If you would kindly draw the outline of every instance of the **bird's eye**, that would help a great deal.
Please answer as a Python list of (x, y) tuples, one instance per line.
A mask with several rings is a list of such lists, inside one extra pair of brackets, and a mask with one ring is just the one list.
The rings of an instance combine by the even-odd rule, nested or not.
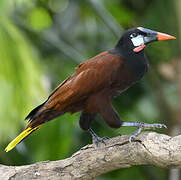
[(136, 33), (133, 33), (132, 32), (131, 37), (135, 37), (139, 34)]

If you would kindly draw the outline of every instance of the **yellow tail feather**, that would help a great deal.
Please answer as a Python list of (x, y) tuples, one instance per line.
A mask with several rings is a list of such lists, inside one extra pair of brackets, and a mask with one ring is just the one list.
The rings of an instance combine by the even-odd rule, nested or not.
[(19, 143), (26, 137), (31, 133), (36, 130), (40, 128), (40, 126), (36, 126), (38, 127), (32, 128), (30, 127), (26, 129), (13, 140), (11, 141), (5, 149), (6, 153), (7, 152), (11, 150)]

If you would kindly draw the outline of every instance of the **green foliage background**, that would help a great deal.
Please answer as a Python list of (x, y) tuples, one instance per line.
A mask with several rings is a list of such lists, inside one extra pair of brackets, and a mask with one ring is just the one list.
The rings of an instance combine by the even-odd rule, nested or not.
[[(34, 0), (30, 1), (22, 0), (0, 0), (0, 7), (0, 116), (0, 163), (8, 165), (18, 165), (34, 163), (38, 161), (63, 159), (69, 156), (88, 143), (91, 143), (91, 137), (87, 132), (83, 132), (78, 126), (79, 113), (73, 115), (67, 114), (53, 121), (46, 124), (38, 131), (33, 134), (9, 153), (5, 153), (4, 149), (9, 142), (22, 131), (26, 124), (23, 119), (31, 110), (45, 100), (50, 92), (62, 81), (67, 77), (73, 73), (77, 64), (103, 51), (113, 48), (125, 28), (126, 29), (135, 26), (141, 26), (175, 35), (180, 38), (180, 16), (178, 12), (180, 5), (179, 1), (159, 0), (142, 0), (138, 1), (128, 0), (115, 0), (113, 1), (105, 0)], [(180, 59), (180, 42), (178, 37), (177, 41), (160, 42), (150, 45), (146, 50), (151, 66), (150, 72), (145, 76), (141, 82), (135, 85), (119, 97), (112, 101), (120, 115), (125, 121), (137, 121), (166, 123), (169, 127), (168, 132), (161, 130), (159, 132), (171, 134), (180, 134), (180, 128), (174, 133), (174, 127), (180, 125), (178, 112), (180, 108), (179, 102), (180, 98), (179, 89), (180, 91), (178, 74), (174, 74), (174, 80), (167, 77), (170, 72), (162, 73), (161, 67), (165, 65), (174, 71), (176, 71), (174, 63), (179, 63)], [(131, 168), (118, 170), (107, 174), (96, 179), (132, 179), (135, 177), (142, 180), (151, 179), (158, 179), (160, 180), (168, 178), (168, 170), (158, 168), (150, 166), (136, 166)], [(121, 134), (127, 134), (133, 132), (134, 128), (123, 128), (116, 130), (110, 129), (99, 116), (92, 126), (98, 135), (111, 137)]]

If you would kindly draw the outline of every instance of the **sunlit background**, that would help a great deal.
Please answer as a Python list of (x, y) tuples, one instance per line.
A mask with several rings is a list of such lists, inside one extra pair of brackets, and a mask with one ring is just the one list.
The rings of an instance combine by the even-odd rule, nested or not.
[[(7, 165), (20, 165), (33, 163), (46, 160), (59, 160), (70, 156), (82, 147), (91, 142), (91, 137), (89, 133), (82, 131), (79, 127), (79, 113), (73, 115), (67, 114), (44, 125), (41, 129), (30, 136), (9, 153), (5, 153), (4, 149), (9, 142), (24, 129), (27, 124), (24, 120), (25, 116), (35, 107), (44, 101), (48, 95), (57, 85), (74, 72), (76, 66), (81, 62), (103, 51), (113, 48), (124, 30), (136, 26), (141, 26), (173, 35), (177, 37), (176, 41), (169, 41), (153, 43), (145, 50), (151, 65), (149, 71), (142, 80), (112, 102), (122, 118), (126, 121), (136, 121), (164, 123), (169, 127), (168, 130), (161, 130), (156, 132), (165, 133), (171, 135), (176, 135), (181, 133), (181, 63), (180, 55), (181, 45), (181, 0), (176, 0), (172, 1), (168, 0), (65, 0), (0, 0), (0, 146), (0, 163)], [(140, 180), (164, 180), (166, 179), (175, 180), (174, 178), (179, 177), (179, 170), (171, 171), (151, 166), (135, 166), (131, 168), (117, 170), (97, 178), (98, 180), (121, 179), (134, 179), (135, 177)], [(110, 129), (104, 122), (101, 117), (97, 117), (92, 126), (99, 136), (107, 136), (112, 137), (122, 134), (127, 134), (132, 133), (135, 129), (130, 127), (128, 128), (124, 127), (118, 130)]]

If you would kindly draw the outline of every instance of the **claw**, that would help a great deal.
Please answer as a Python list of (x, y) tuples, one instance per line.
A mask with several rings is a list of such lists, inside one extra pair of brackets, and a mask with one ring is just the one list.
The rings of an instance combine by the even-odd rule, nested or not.
[(163, 124), (163, 127), (167, 129), (169, 128), (167, 126)]
[(108, 137), (107, 136), (103, 137), (103, 140), (107, 140), (111, 138)]
[(98, 147), (100, 143), (104, 143), (102, 144), (106, 145), (105, 140), (109, 139), (109, 137), (107, 137), (107, 136), (102, 138), (97, 136), (93, 130), (91, 129), (89, 129), (89, 131), (92, 137), (93, 144), (97, 145), (95, 146)]
[(97, 136), (98, 137), (93, 137), (93, 144), (94, 144), (98, 147), (100, 143), (104, 143), (102, 144), (106, 145), (105, 139), (106, 140), (108, 139), (105, 137), (101, 138)]
[(132, 139), (136, 138), (134, 137), (136, 136), (130, 135), (129, 137), (129, 141), (131, 144), (132, 140)]

